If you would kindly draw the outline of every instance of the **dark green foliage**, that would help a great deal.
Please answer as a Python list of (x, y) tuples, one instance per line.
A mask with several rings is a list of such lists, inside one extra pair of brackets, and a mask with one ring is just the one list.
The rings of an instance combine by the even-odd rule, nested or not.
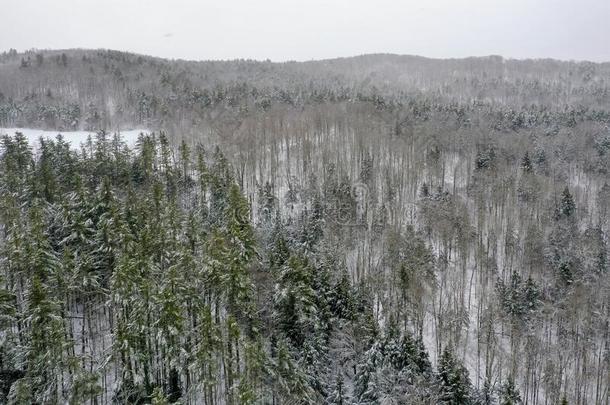
[(547, 159), (545, 150), (541, 148), (536, 148), (536, 149), (533, 156), (533, 162), (539, 170), (544, 171), (546, 170), (547, 166)]
[[(81, 403), (102, 395), (101, 374), (91, 370), (96, 359), (86, 356), (84, 344), (95, 338), (93, 328), (104, 327), (111, 331), (113, 361), (121, 376), (114, 396), (120, 402), (143, 403), (160, 396), (155, 387), (162, 387), (163, 397), (175, 402), (184, 395), (185, 371), (190, 363), (205, 362), (200, 369), (205, 379), (210, 378), (222, 355), (220, 340), (223, 332), (230, 352), (237, 353), (258, 333), (252, 318), (253, 304), (251, 270), (258, 260), (254, 230), (250, 223), (249, 206), (236, 184), (230, 183), (229, 168), (219, 151), (211, 174), (207, 173), (206, 190), (216, 198), (218, 222), (212, 226), (180, 208), (176, 201), (178, 192), (186, 192), (195, 184), (190, 181), (189, 150), (183, 144), (179, 170), (175, 167), (167, 141), (162, 134), (159, 144), (154, 136), (141, 136), (136, 154), (124, 148), (119, 140), (101, 134), (78, 155), (70, 151), (61, 139), (41, 142), (41, 152), (34, 161), (22, 137), (4, 138), (0, 163), (6, 169), (1, 177), (1, 187), (29, 203), (20, 207), (14, 198), (2, 198), (7, 216), (1, 219), (11, 225), (6, 253), (9, 260), (11, 282), (26, 289), (23, 313), (10, 312), (13, 294), (2, 289), (2, 309), (6, 306), (3, 330), (12, 340), (16, 325), (20, 325), (15, 338), (21, 341), (17, 352), (6, 365), (22, 371), (6, 384), (14, 386), (14, 400), (27, 397), (36, 402), (55, 403), (63, 391), (69, 403)], [(239, 363), (231, 354), (227, 364), (232, 366), (229, 378), (239, 381), (241, 375), (251, 375), (260, 365)], [(181, 349), (185, 346), (192, 348), (195, 358), (184, 359)], [(217, 309), (214, 318), (205, 309), (211, 305)], [(241, 324), (220, 319), (220, 311), (230, 320), (236, 318)], [(63, 381), (56, 377), (68, 372), (71, 378)], [(132, 170), (134, 183), (124, 175)], [(111, 311), (96, 312), (108, 305)], [(73, 172), (74, 167), (81, 167), (79, 175)], [(206, 325), (206, 330), (200, 332), (199, 325)], [(19, 210), (26, 215), (18, 219)]]
[[(559, 401), (563, 391), (587, 403), (607, 391), (605, 353), (607, 306), (607, 201), (603, 178), (607, 164), (607, 66), (549, 61), (511, 61), (495, 57), (447, 61), (384, 55), (305, 63), (169, 61), (112, 51), (43, 52), (0, 54), (1, 79), (0, 126), (46, 127), (54, 130), (120, 128), (136, 125), (165, 130), (140, 136), (133, 151), (117, 136), (100, 131), (75, 151), (60, 137), (38, 141), (32, 154), (23, 135), (2, 138), (0, 162), (0, 371), (7, 371), (3, 389), (14, 403), (201, 403), (205, 404), (364, 403), (434, 404), (479, 402), (492, 404), (503, 396), (514, 403), (520, 389), (524, 402)], [(480, 391), (469, 388), (466, 366), (478, 385), (486, 380)], [(455, 353), (436, 353), (450, 341), (456, 342)], [(435, 373), (427, 351), (439, 360)]]
[(355, 312), (354, 292), (351, 286), (351, 283), (349, 279), (349, 275), (345, 270), (340, 274), (339, 278), (331, 290), (330, 303), (330, 308), (336, 317), (349, 320), (353, 319)]
[(351, 404), (350, 398), (347, 394), (345, 385), (343, 379), (342, 375), (337, 375), (335, 383), (326, 402), (329, 405), (347, 405)]
[(316, 305), (315, 292), (313, 288), (313, 270), (306, 258), (301, 255), (294, 255), (289, 258), (287, 263), (280, 271), (280, 275), (278, 280), (279, 288), (275, 301), (278, 315), (278, 324), (285, 335), (295, 347), (301, 347), (305, 340), (308, 334), (312, 333), (318, 315)]
[(356, 374), (354, 378), (354, 395), (357, 399), (359, 404), (378, 404), (380, 393), (376, 371), (380, 364), (382, 355), (378, 344), (373, 344), (363, 356), (362, 360), (356, 369)]
[(499, 405), (516, 405), (522, 403), (521, 397), (519, 391), (515, 386), (513, 378), (509, 376), (509, 377), (506, 381), (502, 386), (500, 390), (500, 400)]
[(259, 211), (258, 216), (260, 221), (262, 225), (269, 224), (272, 222), (276, 214), (277, 200), (275, 196), (272, 184), (267, 181), (264, 186), (260, 188), (258, 192), (258, 196), (259, 202), (258, 201)]
[(541, 304), (541, 295), (540, 290), (536, 283), (530, 278), (524, 281), (517, 272), (513, 272), (510, 277), (509, 283), (505, 284), (501, 279), (496, 284), (496, 291), (503, 309), (508, 316), (514, 321), (523, 321), (532, 317)]
[(559, 212), (562, 217), (569, 218), (573, 216), (576, 211), (576, 206), (573, 197), (570, 192), (567, 186), (566, 186), (562, 193), (559, 208)]
[(481, 148), (477, 153), (475, 160), (475, 166), (476, 170), (482, 171), (495, 168), (496, 162), (496, 154), (495, 150), (493, 146), (489, 146), (486, 148)]
[(460, 361), (455, 358), (453, 352), (449, 347), (445, 347), (440, 357), (437, 372), (440, 385), (441, 395), (441, 400), (447, 404), (456, 405), (471, 404), (471, 385), (467, 370), (463, 366)]

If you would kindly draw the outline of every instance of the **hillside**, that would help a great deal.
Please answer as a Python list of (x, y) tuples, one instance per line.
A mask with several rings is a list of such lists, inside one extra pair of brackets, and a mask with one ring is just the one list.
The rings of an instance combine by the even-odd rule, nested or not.
[(156, 129), (177, 126), (187, 131), (207, 125), (215, 108), (224, 107), (233, 115), (255, 114), (261, 110), (286, 107), (290, 108), (341, 102), (353, 103), (357, 101), (404, 105), (415, 103), (450, 104), (455, 108), (499, 110), (504, 113), (524, 113), (533, 108), (577, 114), (601, 114), (606, 121), (609, 97), (610, 64), (564, 62), (552, 60), (506, 60), (496, 57), (438, 60), (412, 56), (384, 55), (370, 55), (321, 61), (276, 63), (241, 60), (197, 62), (169, 60), (113, 51), (66, 50), (30, 52), (23, 54), (8, 52), (0, 55), (0, 125), (7, 127), (29, 125), (57, 129), (78, 129), (95, 130), (113, 125), (146, 126)]
[[(1, 274), (0, 285), (0, 397), (12, 403), (85, 403), (292, 404), (296, 403), (355, 404), (608, 404), (610, 392), (610, 283), (608, 253), (610, 202), (610, 64), (545, 60), (505, 60), (497, 56), (450, 60), (381, 54), (308, 62), (176, 61), (106, 50), (62, 50), (0, 54), (0, 128), (37, 128), (58, 131), (94, 131), (98, 134), (78, 148), (60, 139), (37, 144), (34, 154), (24, 135), (7, 133), (0, 147)], [(114, 132), (134, 128), (148, 128), (131, 147)]]

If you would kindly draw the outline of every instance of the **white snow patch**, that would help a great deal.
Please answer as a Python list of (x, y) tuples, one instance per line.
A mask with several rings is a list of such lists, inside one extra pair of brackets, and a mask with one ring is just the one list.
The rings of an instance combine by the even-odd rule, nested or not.
[[(21, 132), (27, 139), (29, 144), (33, 147), (37, 145), (40, 138), (42, 138), (54, 140), (58, 134), (62, 135), (65, 141), (69, 142), (71, 147), (76, 149), (80, 147), (80, 145), (86, 142), (89, 136), (95, 139), (96, 132), (92, 131), (64, 131), (46, 130), (27, 128), (0, 128), (0, 135), (8, 135), (13, 136), (17, 132)], [(116, 133), (120, 134), (123, 141), (130, 147), (134, 146), (140, 133), (150, 133), (151, 131), (147, 129), (132, 129), (128, 130), (107, 132), (110, 138)]]

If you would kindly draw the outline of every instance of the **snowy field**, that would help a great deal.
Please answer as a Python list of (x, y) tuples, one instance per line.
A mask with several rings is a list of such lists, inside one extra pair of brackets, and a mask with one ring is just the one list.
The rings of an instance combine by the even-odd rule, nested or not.
[[(46, 130), (27, 128), (0, 128), (0, 135), (14, 135), (16, 131), (24, 134), (28, 140), (29, 144), (34, 147), (38, 144), (38, 140), (42, 137), (48, 139), (54, 139), (58, 134), (62, 135), (65, 141), (69, 142), (72, 148), (79, 148), (81, 144), (86, 142), (89, 136), (94, 137), (96, 133), (92, 131), (60, 131)], [(149, 133), (151, 130), (143, 129), (132, 129), (130, 130), (116, 131), (108, 132), (111, 137), (114, 133), (119, 132), (124, 142), (129, 146), (134, 146), (140, 133)]]

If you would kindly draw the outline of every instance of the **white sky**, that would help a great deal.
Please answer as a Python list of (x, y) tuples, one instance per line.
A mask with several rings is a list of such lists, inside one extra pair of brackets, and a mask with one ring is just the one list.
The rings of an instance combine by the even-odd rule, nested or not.
[(18, 50), (60, 48), (109, 48), (172, 58), (195, 59), (232, 59), (236, 58), (269, 59), (276, 61), (320, 59), (369, 53), (391, 53), (420, 55), (432, 57), (463, 57), (495, 54), (514, 58), (534, 58), (549, 57), (563, 59), (610, 61), (610, 0), (300, 0), (0, 0), (0, 52), (13, 48)]

